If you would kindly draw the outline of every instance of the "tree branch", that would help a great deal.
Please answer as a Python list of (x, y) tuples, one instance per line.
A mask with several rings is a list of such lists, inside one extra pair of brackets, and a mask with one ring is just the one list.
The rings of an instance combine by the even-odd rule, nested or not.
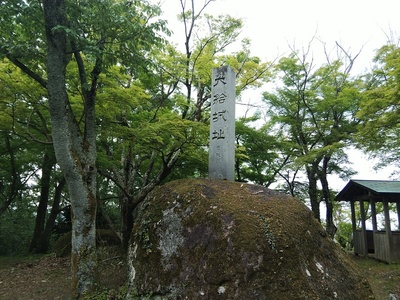
[(41, 86), (47, 90), (47, 81), (41, 77), (41, 76), (34, 72), (19, 60), (13, 57), (8, 53), (7, 52), (6, 56), (9, 60), (23, 72), (40, 84)]

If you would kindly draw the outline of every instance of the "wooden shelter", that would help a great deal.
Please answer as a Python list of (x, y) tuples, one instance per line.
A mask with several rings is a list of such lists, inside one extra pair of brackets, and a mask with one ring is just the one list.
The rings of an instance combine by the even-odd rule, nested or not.
[[(366, 256), (372, 253), (376, 259), (391, 263), (400, 263), (400, 181), (376, 180), (350, 180), (344, 188), (339, 193), (336, 197), (336, 201), (345, 201), (350, 202), (351, 208), (353, 236), (354, 252), (357, 255), (362, 255)], [(383, 230), (378, 231), (376, 205), (380, 201), (383, 205), (383, 210), (384, 226)], [(392, 228), (390, 217), (389, 204), (394, 203), (397, 211), (397, 228)], [(367, 230), (366, 223), (366, 205), (370, 206), (372, 226), (372, 230)], [(361, 224), (360, 228), (357, 228), (356, 219), (356, 203), (359, 203), (358, 208), (360, 212)]]

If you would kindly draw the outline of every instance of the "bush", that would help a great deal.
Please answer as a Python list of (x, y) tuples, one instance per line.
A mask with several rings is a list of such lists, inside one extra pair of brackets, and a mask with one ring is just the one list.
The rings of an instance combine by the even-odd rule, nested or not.
[(4, 213), (0, 217), (0, 255), (19, 255), (28, 253), (29, 245), (31, 240), (34, 227), (34, 223), (35, 219), (33, 214), (29, 210), (25, 209), (16, 209), (14, 210), (10, 210)]
[(341, 222), (337, 224), (338, 229), (335, 237), (336, 241), (340, 244), (342, 248), (348, 251), (353, 250), (352, 225), (353, 224), (345, 222)]

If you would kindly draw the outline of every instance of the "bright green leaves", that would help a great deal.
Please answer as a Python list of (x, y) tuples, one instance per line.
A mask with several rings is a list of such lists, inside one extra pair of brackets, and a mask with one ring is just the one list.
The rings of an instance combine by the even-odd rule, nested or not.
[(135, 64), (143, 65), (146, 61), (146, 52), (150, 51), (153, 47), (162, 43), (162, 38), (156, 33), (159, 31), (167, 32), (165, 21), (159, 20), (153, 20), (160, 15), (160, 9), (156, 6), (152, 6), (143, 1), (123, 1), (103, 0), (94, 2), (90, 1), (68, 1), (68, 7), (69, 23), (66, 29), (69, 39), (73, 42), (71, 51), (81, 51), (86, 55), (88, 59), (93, 59), (93, 63), (101, 54), (104, 55), (104, 66), (108, 67), (118, 63), (128, 68), (132, 68)]
[[(295, 174), (301, 170), (306, 173), (309, 187), (309, 195), (314, 213), (319, 216), (319, 198), (317, 188), (317, 179), (323, 184), (324, 192), (328, 189), (326, 177), (330, 174), (337, 172), (341, 176), (346, 176), (349, 172), (346, 167), (346, 157), (343, 150), (352, 140), (352, 134), (357, 131), (357, 122), (355, 115), (362, 99), (360, 80), (352, 78), (349, 74), (352, 64), (345, 60), (327, 60), (326, 64), (319, 66), (314, 65), (312, 58), (308, 61), (306, 54), (302, 55), (295, 52), (279, 60), (276, 69), (279, 81), (274, 91), (264, 92), (264, 98), (269, 108), (267, 113), (270, 118), (272, 132), (276, 133), (275, 137), (279, 140), (287, 159), (287, 166)], [(283, 176), (286, 172), (280, 172), (282, 178), (287, 181), (289, 190), (293, 189), (288, 176)], [(330, 203), (331, 199), (325, 198), (326, 203)], [(296, 179), (290, 180), (293, 184)], [(324, 195), (328, 195), (327, 191)]]
[(0, 60), (0, 88), (2, 96), (0, 100), (0, 130), (12, 131), (20, 135), (44, 141), (50, 141), (50, 127), (46, 101), (47, 92), (37, 83), (33, 81), (10, 62), (6, 60)]
[(16, 58), (33, 57), (38, 58), (43, 55), (44, 35), (43, 37), (44, 31), (42, 20), (42, 14), (43, 14), (40, 2), (38, 1), (29, 1), (31, 2), (15, 0), (17, 1), (3, 1), (0, 7), (0, 20), (1, 24), (0, 33), (0, 48), (1, 50), (0, 55), (11, 54)]
[(364, 98), (358, 116), (361, 120), (360, 131), (358, 135), (358, 142), (374, 156), (380, 157), (381, 166), (398, 162), (400, 145), (399, 134), (400, 136), (400, 124), (399, 120), (400, 112), (400, 48), (394, 45), (390, 44), (378, 49), (375, 59), (376, 64), (371, 73), (365, 77), (365, 90), (363, 94)]
[(238, 94), (245, 90), (249, 88), (259, 88), (265, 83), (271, 80), (273, 72), (273, 65), (268, 62), (263, 62), (257, 57), (251, 56), (250, 47), (251, 47), (249, 39), (244, 39), (242, 42), (240, 51), (236, 52), (231, 55), (227, 55), (222, 58), (225, 64), (231, 66), (237, 75), (236, 89)]
[(260, 120), (255, 116), (250, 118), (241, 118), (236, 123), (236, 135), (237, 145), (236, 152), (237, 176), (239, 181), (250, 181), (267, 187), (274, 182), (278, 171), (282, 168), (284, 157), (279, 155), (282, 149), (275, 137), (269, 135), (269, 129), (265, 126), (257, 129), (253, 123)]
[(171, 99), (160, 101), (161, 94), (151, 96), (143, 89), (143, 84), (138, 81), (134, 81), (128, 76), (121, 73), (119, 67), (113, 67), (108, 73), (101, 76), (99, 92), (97, 96), (98, 102), (97, 110), (98, 124), (98, 142), (99, 148), (98, 161), (101, 167), (112, 170), (121, 167), (121, 159), (129, 158), (133, 163), (135, 170), (132, 174), (143, 174), (149, 170), (149, 166), (153, 163), (154, 169), (147, 175), (151, 177), (156, 174), (163, 162), (167, 162), (170, 154), (179, 151), (195, 156), (196, 148), (204, 146), (207, 142), (208, 134), (208, 126), (203, 123), (183, 119), (178, 110), (174, 110), (171, 106)]

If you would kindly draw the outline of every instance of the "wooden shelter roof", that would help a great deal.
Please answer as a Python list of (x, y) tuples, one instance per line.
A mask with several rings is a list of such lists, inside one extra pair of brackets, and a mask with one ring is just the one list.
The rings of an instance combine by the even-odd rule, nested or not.
[(400, 181), (380, 180), (350, 180), (344, 188), (340, 191), (336, 197), (336, 201), (351, 201), (360, 199), (362, 197), (374, 197), (376, 201), (385, 198), (389, 201), (393, 201), (395, 202), (400, 201)]

